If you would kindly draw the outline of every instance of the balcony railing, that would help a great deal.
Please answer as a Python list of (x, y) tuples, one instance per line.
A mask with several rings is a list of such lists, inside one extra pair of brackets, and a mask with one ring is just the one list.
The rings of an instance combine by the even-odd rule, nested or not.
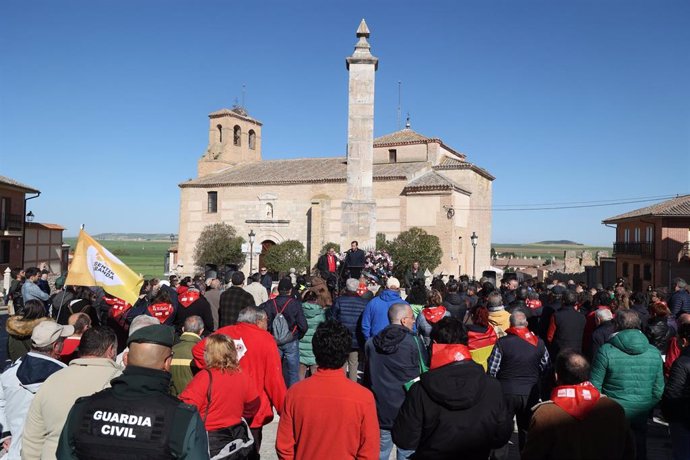
[(614, 256), (619, 254), (622, 255), (633, 255), (649, 257), (654, 257), (654, 243), (637, 243), (615, 242), (613, 248)]
[(21, 231), (23, 222), (22, 215), (18, 214), (7, 214), (0, 216), (0, 231), (4, 231), (8, 230), (13, 231)]

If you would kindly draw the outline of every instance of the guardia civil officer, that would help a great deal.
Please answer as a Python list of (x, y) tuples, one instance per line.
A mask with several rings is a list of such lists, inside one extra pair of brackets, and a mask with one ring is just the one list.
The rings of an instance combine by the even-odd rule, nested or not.
[(174, 337), (173, 328), (163, 325), (151, 325), (138, 330), (128, 338), (129, 352), (123, 357), (126, 367), (122, 375), (112, 380), (110, 388), (77, 400), (71, 410), (61, 434), (56, 455), (58, 459), (87, 459), (91, 460), (126, 459), (209, 459), (206, 430), (196, 409), (169, 395), (171, 362)]

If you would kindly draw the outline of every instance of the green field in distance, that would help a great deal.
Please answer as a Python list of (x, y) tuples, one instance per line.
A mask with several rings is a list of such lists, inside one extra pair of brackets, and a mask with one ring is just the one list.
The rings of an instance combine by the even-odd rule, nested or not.
[[(165, 254), (172, 243), (163, 241), (145, 241), (99, 240), (100, 243), (120, 259), (124, 263), (137, 273), (142, 275), (145, 279), (156, 278), (162, 278), (164, 273)], [(72, 251), (76, 248), (76, 238), (65, 238), (64, 242), (70, 245)]]

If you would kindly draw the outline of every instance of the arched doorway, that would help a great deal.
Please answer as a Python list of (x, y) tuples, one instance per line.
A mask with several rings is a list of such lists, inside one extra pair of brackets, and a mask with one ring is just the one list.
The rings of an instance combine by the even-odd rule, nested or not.
[[(264, 258), (267, 253), (270, 249), (272, 247), (277, 243), (271, 240), (265, 240), (261, 242), (261, 246), (262, 250), (259, 256), (259, 268), (265, 266)], [(270, 274), (273, 281), (278, 281), (279, 273), (270, 271), (268, 273)]]

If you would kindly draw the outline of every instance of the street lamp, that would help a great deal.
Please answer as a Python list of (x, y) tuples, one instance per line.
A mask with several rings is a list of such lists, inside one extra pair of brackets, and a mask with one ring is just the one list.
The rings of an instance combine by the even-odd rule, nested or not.
[(175, 239), (175, 235), (171, 233), (169, 236), (171, 243), (171, 244), (173, 243)]
[(29, 211), (26, 215), (26, 221), (30, 223), (33, 222), (35, 216), (34, 215), (32, 211)]
[(476, 280), (476, 250), (478, 239), (478, 237), (474, 231), (473, 232), (470, 238), (473, 249), (473, 281)]
[(255, 236), (256, 236), (252, 229), (250, 229), (250, 231), (248, 235), (250, 247), (250, 266), (249, 275), (253, 274), (253, 245), (255, 240)]

